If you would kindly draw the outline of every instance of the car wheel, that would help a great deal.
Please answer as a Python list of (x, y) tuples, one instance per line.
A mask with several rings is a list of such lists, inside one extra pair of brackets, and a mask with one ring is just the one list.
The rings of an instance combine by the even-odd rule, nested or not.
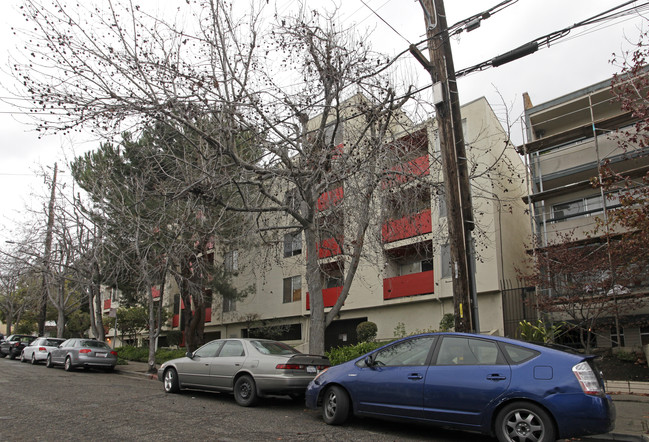
[(46, 360), (46, 367), (49, 368), (53, 368), (53, 364), (51, 354), (48, 354)]
[(1, 352), (0, 353), (0, 358), (5, 358), (6, 356), (7, 355)]
[(12, 352), (10, 351), (9, 357), (11, 360), (15, 360), (16, 359), (16, 355)]
[(169, 368), (164, 372), (163, 379), (163, 384), (165, 392), (170, 393), (177, 393), (179, 390), (179, 382), (177, 373), (174, 368)]
[(32, 365), (36, 365), (37, 363), (36, 359), (35, 358), (35, 353), (32, 353), (30, 361)]
[(258, 397), (256, 389), (256, 385), (252, 377), (248, 375), (244, 375), (238, 378), (234, 386), (234, 394), (236, 402), (241, 406), (246, 407), (255, 405), (258, 399)]
[(68, 355), (65, 360), (64, 367), (65, 371), (72, 371), (73, 368), (72, 365), (71, 359)]
[(20, 358), (20, 362), (23, 363), (25, 363), (27, 361), (24, 356), (24, 352), (21, 352)]
[(495, 432), (497, 437), (500, 442), (524, 442), (528, 441), (543, 442), (555, 441), (556, 436), (553, 422), (548, 413), (540, 407), (534, 404), (525, 402), (515, 402), (506, 406), (498, 412), (495, 422)]
[(341, 425), (346, 421), (349, 415), (350, 405), (349, 397), (344, 389), (338, 386), (330, 386), (325, 392), (322, 404), (322, 414), (324, 422), (330, 425)]

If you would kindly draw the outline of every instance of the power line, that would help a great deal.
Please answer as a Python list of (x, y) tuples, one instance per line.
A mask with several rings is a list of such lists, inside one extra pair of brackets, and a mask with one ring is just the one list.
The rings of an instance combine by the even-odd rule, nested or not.
[(543, 45), (548, 47), (553, 43), (565, 37), (574, 29), (616, 19), (629, 14), (638, 12), (639, 10), (649, 8), (649, 2), (617, 12), (611, 13), (637, 1), (631, 0), (567, 27), (547, 34), (532, 40), (506, 53), (497, 56), (462, 70), (456, 71), (456, 78), (463, 76), (476, 71), (481, 71), (489, 68), (499, 66), (531, 54), (537, 51)]

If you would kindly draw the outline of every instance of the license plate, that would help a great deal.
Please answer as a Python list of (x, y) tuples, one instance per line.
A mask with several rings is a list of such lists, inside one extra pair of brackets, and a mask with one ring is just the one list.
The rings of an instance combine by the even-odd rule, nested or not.
[(98, 357), (106, 357), (107, 353), (103, 352), (98, 352), (94, 354)]
[(314, 366), (307, 366), (306, 368), (306, 372), (310, 374), (313, 374), (317, 373), (317, 368)]

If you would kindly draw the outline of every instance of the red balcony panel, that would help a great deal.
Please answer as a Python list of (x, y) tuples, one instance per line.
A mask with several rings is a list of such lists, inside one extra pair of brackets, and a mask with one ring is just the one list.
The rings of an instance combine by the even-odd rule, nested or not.
[(174, 314), (172, 318), (172, 327), (178, 327), (179, 325), (179, 314)]
[(430, 172), (430, 167), (428, 154), (423, 156), (418, 157), (410, 161), (397, 165), (390, 169), (395, 173), (387, 175), (382, 184), (382, 188), (387, 188), (398, 184), (402, 184), (408, 182), (414, 177), (428, 175)]
[(104, 300), (104, 310), (112, 308), (111, 307), (111, 299), (108, 299)]
[(392, 299), (411, 296), (434, 293), (434, 270), (428, 271), (384, 279), (383, 288), (383, 299)]
[[(337, 287), (327, 288), (322, 290), (323, 295), (324, 307), (333, 307), (340, 295), (342, 291), (342, 286)], [(306, 309), (310, 311), (310, 299), (308, 291), (306, 297)]]
[(389, 221), (382, 226), (382, 239), (384, 243), (394, 242), (395, 241), (413, 237), (424, 234), (431, 233), (432, 229), (431, 210), (427, 209), (419, 213), (399, 219)]
[(334, 237), (323, 240), (320, 244), (317, 244), (318, 256), (319, 259), (340, 255), (341, 253), (341, 247), (343, 243), (343, 238), (332, 238)]
[(160, 296), (160, 290), (156, 287), (155, 286), (151, 288), (151, 291), (153, 299), (159, 298)]
[(335, 206), (339, 204), (342, 200), (344, 196), (344, 189), (342, 186), (337, 188), (330, 191), (324, 193), (318, 198), (317, 203), (317, 210), (322, 211)]
[(212, 321), (212, 309), (210, 308), (206, 308), (205, 311), (205, 323), (208, 323)]

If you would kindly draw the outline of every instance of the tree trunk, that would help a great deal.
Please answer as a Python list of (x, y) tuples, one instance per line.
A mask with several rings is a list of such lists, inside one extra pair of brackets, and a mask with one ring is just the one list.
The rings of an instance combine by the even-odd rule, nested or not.
[(311, 314), (309, 342), (309, 354), (323, 355), (325, 350), (325, 326), (324, 303), (322, 291), (322, 286), (320, 270), (318, 263), (318, 254), (316, 244), (317, 240), (316, 235), (313, 229), (305, 229), (306, 255), (306, 280), (309, 293)]
[(100, 292), (99, 288), (96, 292), (95, 301), (95, 315), (97, 334), (97, 339), (101, 341), (105, 341), (105, 334), (103, 325), (102, 314), (102, 309)]

